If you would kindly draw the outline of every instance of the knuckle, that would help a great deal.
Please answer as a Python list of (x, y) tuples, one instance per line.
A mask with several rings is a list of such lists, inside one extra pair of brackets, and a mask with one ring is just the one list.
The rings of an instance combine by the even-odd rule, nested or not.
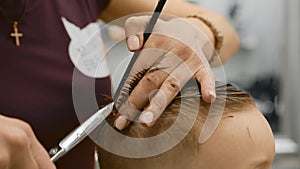
[(134, 16), (129, 18), (125, 21), (124, 25), (126, 29), (127, 28), (136, 28), (134, 29), (138, 28), (138, 30), (143, 27), (145, 26), (143, 22), (140, 21), (142, 21), (140, 17)]
[(157, 112), (156, 113), (164, 110), (166, 106), (167, 105), (163, 102), (161, 102), (157, 100), (158, 101), (155, 101), (151, 102), (151, 105), (154, 110), (157, 110), (155, 111), (153, 112)]
[(188, 56), (192, 55), (192, 50), (187, 46), (183, 44), (179, 43), (176, 47), (176, 51), (177, 55), (182, 57), (183, 56)]
[[(200, 82), (206, 79), (208, 76), (207, 77), (208, 73), (207, 68), (203, 65), (201, 65), (196, 72), (195, 77), (196, 75), (196, 77), (199, 81)], [(211, 74), (210, 72), (209, 74)]]
[(9, 140), (8, 142), (12, 148), (17, 150), (20, 151), (18, 150), (23, 150), (27, 148), (28, 148), (29, 144), (29, 141), (27, 136), (25, 132), (21, 130), (17, 131), (9, 136), (8, 140)]
[(146, 86), (151, 89), (154, 89), (159, 87), (160, 83), (159, 76), (158, 76), (153, 73), (150, 73), (146, 74), (144, 78), (145, 78), (144, 85), (145, 86)]
[(178, 92), (180, 89), (180, 83), (177, 79), (173, 78), (171, 78), (167, 80), (166, 83), (167, 89), (173, 92)]
[(145, 43), (149, 45), (147, 46), (150, 48), (162, 48), (164, 45), (165, 47), (165, 45), (167, 41), (166, 37), (162, 36), (158, 34), (153, 33), (152, 35), (153, 36), (149, 38), (149, 42)]
[(26, 137), (30, 137), (32, 135), (33, 131), (31, 127), (28, 123), (24, 122), (25, 121), (18, 120), (19, 125), (22, 130), (26, 136)]
[(128, 26), (137, 22), (138, 18), (137, 20), (137, 17), (134, 16), (129, 18), (125, 21), (125, 26)]
[(156, 94), (156, 98), (155, 96), (153, 100), (152, 98), (150, 105), (151, 103), (152, 108), (156, 109), (156, 110), (160, 111), (164, 110), (167, 105), (167, 99), (165, 93), (162, 91), (158, 91)]
[(130, 100), (129, 98), (128, 101), (127, 99), (125, 103), (124, 101), (124, 103), (120, 108), (118, 111), (118, 113), (122, 115), (128, 119), (129, 120), (133, 120), (135, 113), (139, 111), (138, 110), (135, 104), (133, 104)]
[(30, 126), (26, 123), (20, 120), (17, 120), (15, 121), (18, 127), (14, 129), (14, 132), (10, 132), (7, 136), (8, 142), (11, 147), (17, 150), (27, 149), (30, 144), (29, 140), (32, 130)]
[(203, 65), (202, 64), (201, 69), (203, 72), (203, 74), (207, 75), (212, 74), (211, 69), (209, 66)]
[(210, 71), (208, 71), (207, 74), (207, 81), (210, 83), (214, 81), (215, 81), (216, 78), (214, 74)]

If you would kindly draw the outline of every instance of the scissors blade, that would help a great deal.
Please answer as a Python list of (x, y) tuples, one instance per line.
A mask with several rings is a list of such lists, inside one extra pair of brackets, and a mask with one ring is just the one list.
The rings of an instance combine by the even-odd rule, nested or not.
[(113, 110), (114, 102), (112, 102), (99, 110), (93, 115), (84, 122), (78, 127), (65, 137), (64, 139), (59, 142), (58, 146), (55, 147), (51, 149), (49, 153), (51, 157), (51, 161), (54, 162), (56, 161), (64, 155), (70, 150), (74, 147), (90, 134), (96, 127), (100, 125), (111, 112)]

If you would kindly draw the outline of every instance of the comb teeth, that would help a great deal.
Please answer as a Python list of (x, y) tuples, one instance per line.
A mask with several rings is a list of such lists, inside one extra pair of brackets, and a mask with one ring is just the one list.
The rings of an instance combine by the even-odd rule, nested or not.
[(121, 106), (123, 102), (124, 103), (126, 101), (133, 90), (137, 85), (139, 82), (149, 70), (149, 68), (145, 69), (141, 69), (143, 70), (137, 72), (134, 76), (130, 77), (130, 79), (128, 83), (130, 85), (124, 85), (119, 95), (119, 97), (117, 101), (116, 102), (116, 107), (118, 110)]
[(137, 85), (139, 82), (144, 76), (147, 72), (148, 72), (149, 68), (148, 69), (144, 69), (138, 72), (137, 73), (134, 77), (133, 76), (129, 82), (128, 94), (130, 95), (133, 90)]
[[(153, 29), (165, 4), (167, 0), (159, 0), (159, 1), (149, 22), (144, 33), (144, 40), (142, 49), (144, 46), (144, 45), (150, 36)], [(117, 89), (116, 93), (113, 98), (114, 98), (116, 104), (117, 104), (116, 108), (119, 108), (122, 103), (126, 100), (128, 96), (125, 96), (121, 94), (126, 86), (123, 84), (126, 83), (126, 80), (122, 80), (120, 83), (118, 88)], [(143, 69), (143, 70), (137, 73), (135, 77), (130, 80), (128, 90), (126, 91), (130, 91), (126, 93), (129, 93), (124, 95), (129, 95), (131, 95), (130, 94), (135, 86), (136, 86), (142, 77), (147, 73), (149, 69)], [(127, 78), (129, 78), (129, 74), (137, 58), (140, 54), (140, 51), (136, 51), (138, 52), (134, 52), (133, 57), (130, 62), (124, 74), (124, 79)]]

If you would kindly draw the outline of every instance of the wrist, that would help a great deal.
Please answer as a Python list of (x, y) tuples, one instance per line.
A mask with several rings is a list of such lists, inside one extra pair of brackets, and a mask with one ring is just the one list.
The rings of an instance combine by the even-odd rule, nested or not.
[[(193, 14), (195, 15), (190, 15), (186, 17), (188, 18), (192, 18), (198, 20), (198, 26), (200, 26), (199, 24), (205, 25), (205, 27), (202, 27), (202, 31), (205, 31), (206, 34), (214, 46), (214, 51), (212, 55), (208, 60), (212, 67), (213, 66), (218, 65), (219, 59), (218, 55), (220, 54), (220, 51), (223, 45), (224, 38), (222, 33), (220, 29), (208, 18), (205, 16), (204, 16), (197, 14)], [(195, 23), (197, 22), (193, 21), (195, 25)], [(208, 56), (205, 57), (208, 58)], [(212, 38), (211, 36), (212, 34)]]
[(186, 18), (187, 21), (195, 26), (199, 29), (200, 29), (202, 33), (206, 36), (213, 45), (215, 44), (215, 40), (214, 35), (212, 31), (210, 29), (204, 22), (199, 20), (199, 19), (191, 17)]

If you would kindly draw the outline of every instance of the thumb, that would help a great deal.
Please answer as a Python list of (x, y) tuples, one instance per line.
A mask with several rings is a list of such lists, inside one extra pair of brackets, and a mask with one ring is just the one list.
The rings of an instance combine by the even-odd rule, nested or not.
[(127, 46), (130, 51), (136, 51), (141, 49), (142, 48), (144, 39), (143, 34), (150, 19), (150, 16), (139, 16), (137, 17), (132, 17), (128, 18), (125, 22), (125, 26), (126, 40)]

